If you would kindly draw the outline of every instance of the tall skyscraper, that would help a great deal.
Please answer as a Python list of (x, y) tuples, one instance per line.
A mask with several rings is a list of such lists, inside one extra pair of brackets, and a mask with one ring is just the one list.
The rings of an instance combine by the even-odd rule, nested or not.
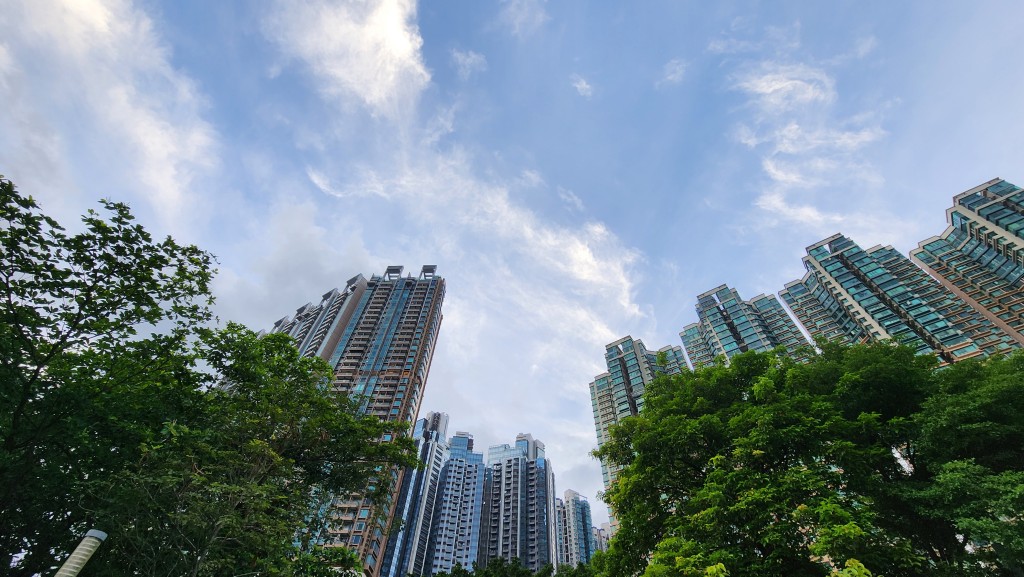
[[(609, 428), (626, 417), (638, 414), (643, 405), (643, 395), (646, 385), (653, 381), (657, 374), (678, 374), (687, 366), (680, 346), (666, 346), (655, 352), (648, 351), (641, 340), (626, 336), (606, 346), (605, 360), (608, 371), (597, 376), (589, 385), (598, 444), (600, 448), (608, 439)], [(618, 469), (602, 460), (602, 472), (605, 489), (609, 488), (616, 478)], [(609, 510), (613, 529), (618, 528), (613, 513)], [(658, 356), (664, 357), (665, 365), (658, 365)]]
[(577, 492), (570, 489), (565, 491), (564, 499), (556, 499), (557, 537), (559, 554), (557, 563), (574, 567), (581, 563), (587, 564), (597, 549), (594, 539), (591, 512), (589, 502)]
[(759, 295), (748, 301), (744, 301), (736, 290), (725, 284), (698, 295), (697, 311), (698, 322), (687, 325), (680, 334), (687, 355), (693, 367), (711, 364), (715, 358), (721, 356), (727, 360), (740, 352), (752, 351), (765, 352), (782, 346), (788, 355), (798, 358), (800, 348), (811, 345), (774, 295)]
[(443, 470), (449, 460), (449, 445), (445, 438), (449, 416), (443, 413), (429, 412), (426, 417), (417, 421), (413, 436), (417, 444), (417, 451), (422, 467), (406, 469), (398, 492), (395, 518), (403, 520), (400, 527), (390, 532), (381, 574), (387, 577), (405, 577), (410, 574), (417, 576), (430, 573), (435, 510), (441, 503), (442, 486), (441, 481)]
[(995, 179), (955, 196), (952, 207), (946, 210), (947, 227), (943, 233), (920, 242), (918, 248), (911, 251), (910, 257), (947, 288), (984, 315), (1019, 344), (1024, 344), (1024, 230), (1024, 190), (1001, 179)]
[(484, 489), (485, 469), (482, 453), (473, 452), (473, 437), (469, 433), (457, 432), (450, 440), (450, 456), (444, 467), (441, 479), (441, 496), (435, 511), (435, 527), (431, 544), (432, 549), (430, 573), (450, 572), (458, 564), (470, 570), (478, 558)]
[(561, 498), (555, 497), (555, 525), (556, 555), (557, 561), (556, 566), (566, 565), (568, 563), (569, 551), (569, 542), (566, 528), (568, 523), (566, 507), (564, 502)]
[(344, 290), (334, 289), (322, 295), (319, 305), (315, 305), (311, 302), (299, 307), (293, 317), (286, 316), (276, 322), (271, 332), (288, 334), (293, 337), (301, 353), (307, 357), (317, 356), (329, 362), (337, 347), (344, 329), (351, 322), (368, 287), (368, 281), (360, 274), (348, 280)]
[(489, 448), (484, 483), (484, 495), (478, 560), (484, 567), (490, 559), (503, 558), (511, 562), (517, 560), (525, 567), (535, 572), (545, 565), (557, 563), (557, 551), (554, 500), (554, 475), (549, 461), (545, 458), (544, 445), (529, 434), (519, 434), (514, 445), (497, 445)]
[(878, 246), (865, 250), (843, 235), (837, 234), (808, 247), (803, 261), (807, 272), (801, 280), (789, 283), (780, 294), (810, 333), (851, 343), (893, 338), (916, 348), (920, 354), (936, 354), (943, 364), (970, 358), (1006, 352), (1015, 346), (1009, 335), (890, 246)]
[(595, 544), (595, 549), (598, 551), (606, 551), (608, 550), (610, 527), (609, 523), (603, 523), (601, 527), (593, 527), (592, 532)]
[[(368, 280), (360, 275), (349, 280), (345, 289), (327, 292), (317, 306), (310, 304), (300, 307), (293, 318), (286, 317), (275, 323), (273, 331), (293, 335), (303, 355), (322, 357), (334, 367), (332, 389), (335, 393), (351, 395), (361, 400), (362, 412), (386, 420), (407, 423), (410, 427), (418, 414), (442, 318), (441, 309), (445, 291), (444, 279), (436, 275), (436, 266), (423, 266), (418, 276), (402, 276), (403, 266), (389, 266), (382, 276), (374, 275)], [(396, 506), (394, 495), (387, 497), (381, 511), (366, 503), (363, 495), (335, 496), (332, 516), (335, 521), (313, 538), (319, 543), (351, 547), (359, 554), (370, 577), (379, 577), (388, 534)], [(395, 488), (401, 486), (402, 472), (394, 472)]]

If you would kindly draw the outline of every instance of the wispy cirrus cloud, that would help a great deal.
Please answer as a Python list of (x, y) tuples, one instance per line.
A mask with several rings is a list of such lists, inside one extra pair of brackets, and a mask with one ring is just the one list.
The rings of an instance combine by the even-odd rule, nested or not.
[(681, 83), (684, 78), (687, 67), (685, 61), (678, 59), (672, 59), (664, 65), (661, 76), (655, 83), (656, 88), (667, 84), (672, 85)]
[[(0, 13), (0, 101), (0, 122), (8, 128), (0, 139), (0, 153), (16, 172), (7, 176), (21, 179), (24, 186), (61, 187), (70, 193), (76, 186), (60, 179), (69, 166), (69, 148), (91, 151), (98, 172), (116, 159), (117, 167), (102, 178), (110, 188), (139, 189), (155, 215), (171, 228), (187, 228), (195, 216), (193, 209), (204, 199), (193, 192), (193, 180), (218, 164), (216, 132), (204, 118), (205, 100), (191, 79), (171, 66), (168, 49), (154, 30), (153, 22), (145, 13), (126, 1), (93, 2), (37, 0), (8, 2)], [(32, 176), (26, 181), (19, 178), (21, 170)]]
[(581, 198), (572, 191), (558, 186), (557, 193), (559, 197), (571, 210), (578, 211), (582, 211), (584, 208), (584, 204)]
[(593, 93), (593, 87), (585, 78), (578, 74), (572, 74), (570, 77), (570, 83), (580, 96), (586, 98), (590, 98)]
[(858, 58), (863, 58), (874, 52), (878, 45), (878, 39), (874, 36), (867, 36), (858, 39), (853, 52), (854, 56)]
[[(879, 193), (885, 181), (870, 160), (870, 147), (884, 139), (887, 133), (880, 123), (880, 115), (873, 111), (845, 115), (840, 112), (843, 104), (831, 66), (837, 66), (838, 62), (818, 64), (807, 58), (798, 58), (793, 51), (799, 47), (799, 38), (776, 30), (767, 34), (761, 50), (789, 55), (737, 63), (737, 71), (730, 76), (730, 88), (746, 97), (742, 111), (749, 117), (736, 125), (732, 138), (758, 154), (760, 167), (768, 182), (753, 204), (771, 218), (760, 219), (759, 227), (771, 227), (783, 223), (800, 226), (823, 236), (841, 229), (850, 234), (877, 238), (894, 227), (897, 218), (872, 205), (873, 213), (867, 213), (865, 205)], [(831, 196), (828, 191), (856, 189), (862, 191), (857, 203), (848, 203), (854, 199)], [(873, 43), (858, 42), (855, 52), (867, 54), (873, 47)]]
[(855, 61), (865, 59), (876, 51), (879, 45), (878, 38), (872, 35), (868, 35), (857, 38), (853, 46), (838, 55), (824, 61), (830, 65), (843, 65)]
[(542, 27), (550, 18), (544, 8), (545, 0), (503, 0), (499, 18), (502, 24), (516, 37), (523, 38), (531, 35)]
[(792, 191), (824, 188), (842, 181), (860, 180), (862, 185), (879, 185), (881, 179), (859, 152), (865, 147), (885, 136), (885, 131), (878, 125), (859, 126), (851, 130), (841, 129), (844, 121), (833, 116), (833, 107), (838, 97), (833, 77), (824, 69), (801, 63), (781, 63), (767, 60), (735, 76), (733, 88), (747, 95), (754, 122), (740, 124), (736, 132), (737, 140), (762, 154), (761, 167), (771, 183), (755, 202), (757, 206), (785, 220), (808, 226), (823, 234), (850, 219), (837, 212), (829, 212), (813, 205), (829, 199), (816, 199), (814, 194), (804, 194), (802, 202), (794, 200)]
[(752, 97), (755, 110), (761, 115), (772, 118), (789, 111), (812, 105), (826, 105), (832, 103), (836, 97), (834, 81), (830, 75), (822, 69), (802, 63), (789, 64), (772, 61), (763, 61), (749, 70), (742, 72), (735, 77), (734, 87)]
[(344, 184), (334, 183), (319, 170), (308, 168), (306, 173), (321, 192), (339, 197), (347, 197), (371, 195), (405, 205), (424, 224), (444, 225), (450, 234), (466, 234), (510, 247), (510, 253), (523, 256), (533, 265), (541, 264), (577, 291), (610, 297), (629, 315), (639, 314), (639, 309), (632, 299), (633, 290), (626, 270), (638, 260), (639, 254), (621, 245), (615, 236), (601, 223), (591, 222), (574, 229), (549, 223), (536, 212), (513, 200), (509, 190), (518, 186), (534, 187), (544, 185), (543, 178), (535, 171), (525, 170), (518, 176), (506, 182), (494, 182), (474, 176), (470, 158), (465, 152), (457, 150), (449, 154), (425, 154), (421, 164), (407, 165), (402, 171), (381, 171), (366, 166)]
[(737, 36), (751, 28), (746, 21), (741, 19), (733, 21), (729, 31), (718, 37), (710, 40), (706, 49), (710, 53), (722, 55), (738, 55), (742, 54), (769, 51), (777, 53), (790, 53), (801, 46), (801, 26), (799, 20), (788, 26), (771, 26), (765, 27), (757, 38), (744, 38)]
[(471, 50), (463, 51), (456, 48), (451, 49), (451, 58), (459, 76), (463, 80), (468, 80), (474, 73), (486, 71), (487, 67), (487, 61), (484, 56)]

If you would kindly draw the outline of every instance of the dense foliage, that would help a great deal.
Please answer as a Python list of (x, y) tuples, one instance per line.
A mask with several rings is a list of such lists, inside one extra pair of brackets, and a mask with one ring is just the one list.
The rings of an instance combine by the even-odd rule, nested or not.
[(88, 528), (99, 528), (110, 535), (85, 572), (92, 575), (160, 575), (317, 574), (319, 566), (352, 564), (350, 557), (310, 549), (298, 558), (292, 542), (309, 511), (312, 488), (343, 492), (362, 489), (371, 478), (384, 489), (382, 469), (414, 463), (409, 442), (377, 443), (391, 427), (374, 418), (360, 417), (350, 399), (324, 393), (331, 371), (323, 360), (302, 358), (287, 335), (260, 335), (233, 323), (220, 330), (209, 329), (213, 256), (195, 247), (179, 245), (170, 238), (157, 242), (137, 223), (125, 205), (103, 201), (103, 215), (90, 211), (83, 219), (82, 231), (71, 235), (7, 181), (0, 178), (0, 525), (0, 575), (51, 574)]
[[(510, 562), (503, 558), (497, 558), (488, 561), (485, 567), (475, 563), (472, 571), (457, 564), (451, 572), (442, 572), (435, 575), (435, 577), (551, 577), (556, 573), (551, 565), (546, 565), (535, 573), (525, 567), (517, 560)], [(558, 577), (594, 577), (589, 565), (581, 564), (575, 567), (564, 565), (558, 567), (557, 573)]]
[(746, 353), (733, 358), (730, 367), (721, 364), (677, 376), (660, 378), (647, 389), (644, 412), (612, 429), (612, 439), (597, 454), (626, 467), (608, 494), (622, 526), (597, 568), (599, 574), (614, 577), (641, 574), (652, 577), (722, 575), (737, 577), (855, 575), (915, 576), (954, 575), (1024, 575), (1024, 353), (936, 369), (934, 360), (905, 347), (884, 343), (847, 347), (819, 342), (820, 349), (805, 365), (769, 354)]

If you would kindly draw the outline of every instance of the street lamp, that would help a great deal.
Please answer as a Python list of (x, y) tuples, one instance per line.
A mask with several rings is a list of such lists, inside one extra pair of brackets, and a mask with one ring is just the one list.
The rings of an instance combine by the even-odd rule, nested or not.
[(75, 549), (53, 577), (76, 577), (107, 536), (105, 532), (91, 528), (86, 534), (79, 545)]

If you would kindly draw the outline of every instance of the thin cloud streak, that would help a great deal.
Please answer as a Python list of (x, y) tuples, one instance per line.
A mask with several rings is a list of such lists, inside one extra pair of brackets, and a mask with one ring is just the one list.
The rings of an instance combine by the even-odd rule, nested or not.
[[(745, 67), (732, 77), (732, 88), (746, 96), (751, 121), (739, 123), (733, 134), (734, 139), (760, 155), (760, 165), (769, 182), (754, 202), (755, 206), (772, 217), (761, 221), (760, 227), (774, 227), (780, 224), (794, 225), (823, 236), (842, 230), (848, 234), (876, 238), (890, 230), (906, 230), (896, 226), (897, 217), (877, 210), (870, 215), (862, 210), (864, 200), (884, 185), (884, 180), (867, 159), (865, 149), (885, 137), (886, 131), (874, 122), (876, 114), (863, 114), (847, 119), (835, 118), (834, 109), (839, 98), (834, 77), (824, 68), (804, 63), (764, 60)], [(844, 199), (827, 196), (827, 191), (837, 188), (853, 188), (865, 192), (858, 205), (847, 205)]]
[(681, 83), (684, 78), (686, 70), (686, 64), (683, 60), (677, 59), (672, 59), (664, 65), (662, 75), (655, 84), (656, 88), (665, 85), (673, 85)]
[(451, 51), (451, 58), (454, 65), (461, 80), (466, 81), (475, 73), (486, 71), (487, 67), (487, 61), (484, 56), (471, 50), (465, 51), (454, 48)]
[(560, 199), (571, 209), (578, 212), (584, 210), (584, 204), (581, 198), (572, 191), (558, 186), (557, 193)]
[(811, 105), (831, 104), (836, 98), (834, 81), (825, 71), (805, 64), (787, 64), (771, 61), (764, 61), (753, 69), (736, 76), (735, 87), (753, 98), (756, 110), (764, 117), (773, 118), (780, 114)]
[(521, 39), (530, 36), (539, 30), (550, 18), (544, 8), (544, 0), (503, 0), (499, 19), (512, 35)]
[[(196, 217), (184, 208), (202, 203), (202, 197), (192, 193), (194, 179), (218, 165), (218, 135), (203, 117), (205, 103), (191, 79), (174, 69), (169, 61), (169, 51), (154, 30), (152, 19), (129, 3), (113, 0), (107, 3), (35, 0), (9, 3), (0, 18), (0, 35), (8, 44), (0, 58), (0, 100), (5, 101), (4, 125), (18, 127), (6, 136), (9, 149), (2, 152), (18, 166), (48, 166), (52, 172), (38, 174), (45, 179), (64, 173), (69, 165), (68, 150), (81, 147), (96, 155), (98, 166), (118, 158), (119, 168), (112, 177), (126, 187), (150, 191), (146, 200), (167, 228), (181, 230)], [(65, 124), (81, 127), (78, 134), (56, 128)], [(18, 63), (34, 62), (31, 72)], [(49, 185), (68, 186), (65, 182), (50, 182)]]

